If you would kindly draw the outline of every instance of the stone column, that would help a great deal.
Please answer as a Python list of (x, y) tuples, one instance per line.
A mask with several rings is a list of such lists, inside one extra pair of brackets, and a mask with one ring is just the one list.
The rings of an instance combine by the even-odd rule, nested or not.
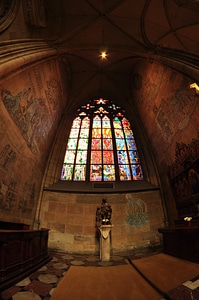
[(113, 225), (100, 225), (102, 226), (98, 226), (98, 227), (100, 234), (100, 260), (103, 261), (110, 261), (110, 253), (111, 249), (110, 236), (111, 230), (113, 227)]

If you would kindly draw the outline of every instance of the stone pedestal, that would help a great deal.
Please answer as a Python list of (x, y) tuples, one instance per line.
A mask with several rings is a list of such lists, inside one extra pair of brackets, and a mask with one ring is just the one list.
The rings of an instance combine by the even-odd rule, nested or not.
[(103, 261), (110, 261), (110, 257), (111, 245), (110, 236), (111, 230), (113, 227), (113, 225), (102, 225), (98, 227), (100, 234), (100, 260)]

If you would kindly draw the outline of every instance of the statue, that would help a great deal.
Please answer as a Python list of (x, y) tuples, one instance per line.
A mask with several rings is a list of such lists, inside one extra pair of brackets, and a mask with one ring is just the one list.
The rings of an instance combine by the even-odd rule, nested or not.
[(107, 201), (105, 198), (103, 199), (102, 200), (101, 207), (98, 207), (96, 213), (96, 226), (105, 225), (111, 225), (111, 218), (112, 210), (111, 206)]

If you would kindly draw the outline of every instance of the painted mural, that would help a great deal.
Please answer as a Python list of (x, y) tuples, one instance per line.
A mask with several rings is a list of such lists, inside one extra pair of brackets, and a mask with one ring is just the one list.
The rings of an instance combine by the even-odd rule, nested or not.
[(141, 226), (148, 222), (149, 222), (148, 214), (147, 214), (146, 210), (146, 206), (144, 202), (141, 199), (137, 198), (135, 199), (128, 196), (128, 200), (126, 208), (126, 215), (127, 213), (126, 219), (126, 223), (129, 225), (137, 227), (137, 226)]
[(10, 90), (2, 89), (1, 92), (3, 102), (10, 115), (20, 130), (22, 135), (31, 151), (36, 154), (42, 150), (42, 144), (46, 142), (47, 136), (50, 131), (52, 126), (54, 113), (58, 108), (59, 104), (60, 88), (60, 83), (54, 78), (46, 82), (47, 89), (46, 92), (46, 97), (36, 97), (32, 88), (26, 88), (20, 91), (16, 94), (13, 94)]
[[(145, 74), (142, 73), (143, 66), (141, 65), (137, 66), (137, 71), (132, 74), (132, 94), (142, 115), (144, 116), (145, 124), (151, 123), (151, 120), (155, 120), (155, 124), (150, 125), (157, 125), (158, 129), (160, 130), (163, 141), (163, 151), (167, 150), (175, 140), (175, 136), (181, 132), (187, 130), (198, 103), (197, 96), (192, 94), (189, 87), (190, 83), (190, 79), (182, 76), (182, 75), (163, 66), (154, 63), (145, 64)], [(154, 138), (159, 131), (155, 131), (152, 133)], [(152, 126), (146, 130), (150, 130), (153, 126)]]
[(192, 100), (193, 98), (190, 93), (189, 89), (178, 88), (180, 89), (175, 90), (173, 95), (162, 99), (160, 106), (157, 108), (154, 107), (154, 112), (156, 116), (156, 121), (158, 125), (162, 132), (164, 143), (164, 151), (171, 145), (174, 135), (179, 131), (186, 129), (190, 121), (195, 108), (197, 102)]
[(52, 60), (42, 64), (34, 66), (1, 83), (0, 90), (1, 101), (0, 104), (1, 113), (0, 126), (0, 216), (1, 220), (7, 219), (12, 217), (15, 222), (25, 221), (29, 224), (33, 221), (38, 200), (42, 178), (53, 136), (58, 126), (58, 122), (64, 105), (63, 101), (59, 65), (56, 61)]
[(199, 133), (197, 139), (192, 139), (192, 141), (189, 145), (182, 142), (180, 143), (176, 143), (175, 156), (175, 160), (168, 168), (168, 173), (171, 185), (174, 195), (179, 214), (179, 216), (183, 216), (183, 215), (188, 213), (194, 215), (196, 212), (196, 208), (199, 203)]

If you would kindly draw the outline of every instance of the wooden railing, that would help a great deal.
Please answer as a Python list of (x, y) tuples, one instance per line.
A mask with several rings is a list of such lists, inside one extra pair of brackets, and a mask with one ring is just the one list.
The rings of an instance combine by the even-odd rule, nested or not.
[(163, 236), (163, 248), (165, 253), (179, 258), (194, 262), (199, 263), (199, 227), (196, 226), (196, 222), (190, 225), (187, 224), (183, 226), (170, 227), (166, 228), (159, 228), (158, 230)]
[(0, 229), (0, 289), (1, 291), (5, 289), (29, 275), (32, 272), (39, 268), (51, 259), (48, 253), (48, 229), (34, 230), (10, 230)]

